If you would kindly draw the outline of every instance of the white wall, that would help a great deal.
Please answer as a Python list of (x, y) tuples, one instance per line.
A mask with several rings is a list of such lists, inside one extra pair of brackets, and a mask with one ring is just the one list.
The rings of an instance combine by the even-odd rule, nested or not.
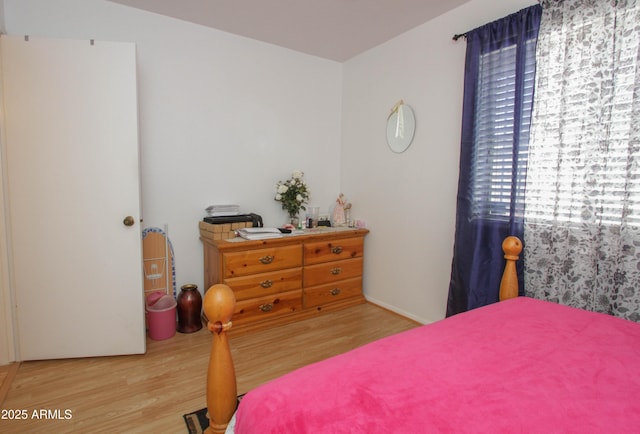
[(4, 0), (0, 0), (0, 33), (6, 33), (6, 30), (4, 16)]
[[(342, 189), (353, 203), (353, 215), (365, 217), (371, 232), (367, 238), (365, 260), (365, 291), (368, 299), (422, 322), (431, 322), (445, 317), (453, 244), (459, 162), (465, 47), (464, 38), (454, 43), (451, 36), (474, 28), (534, 4), (532, 0), (503, 1), (489, 0), (473, 0), (460, 7), (344, 63), (343, 90)], [(416, 116), (416, 135), (410, 148), (403, 154), (393, 154), (387, 146), (385, 123), (391, 108), (400, 98), (413, 108)]]
[[(202, 286), (202, 254), (197, 225), (207, 204), (237, 201), (245, 211), (262, 214), (267, 225), (280, 225), (286, 217), (272, 197), (274, 184), (295, 168), (304, 170), (313, 192), (313, 203), (328, 211), (341, 190), (354, 205), (353, 216), (366, 219), (371, 232), (366, 242), (365, 291), (369, 299), (425, 323), (444, 317), (450, 270), (455, 214), (465, 43), (451, 41), (452, 34), (471, 29), (535, 3), (531, 0), (474, 0), (343, 64), (332, 62), (218, 31), (98, 0), (4, 0), (6, 31), (11, 34), (136, 42), (138, 55), (143, 211), (146, 226), (161, 226), (167, 222), (175, 251), (178, 285), (189, 282)], [(414, 144), (403, 154), (393, 154), (385, 143), (385, 121), (391, 107), (401, 98), (414, 108), (418, 122)]]
[(168, 226), (175, 254), (177, 285), (194, 282), (203, 290), (203, 262), (197, 222), (205, 215), (204, 208), (212, 203), (238, 203), (244, 211), (262, 214), (266, 225), (282, 225), (287, 215), (273, 198), (276, 181), (288, 178), (294, 169), (303, 170), (312, 192), (312, 203), (327, 211), (339, 193), (341, 122), (341, 64), (215, 30), (101, 0), (5, 0), (6, 32), (13, 34), (65, 38), (128, 41), (137, 43), (139, 89), (142, 189), (144, 226)]

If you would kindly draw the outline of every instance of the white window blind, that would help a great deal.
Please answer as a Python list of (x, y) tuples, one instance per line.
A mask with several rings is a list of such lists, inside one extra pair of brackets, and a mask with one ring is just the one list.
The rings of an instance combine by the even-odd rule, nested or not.
[(481, 55), (476, 108), (476, 123), (474, 127), (475, 149), (472, 178), (473, 218), (508, 220), (513, 206), (515, 215), (522, 218), (524, 211), (524, 194), (526, 170), (528, 154), (528, 143), (535, 74), (535, 39), (526, 43), (524, 47), (526, 59), (525, 63), (523, 96), (521, 104), (519, 152), (514, 156), (514, 137), (516, 133), (516, 64), (517, 46), (514, 45)]
[[(594, 224), (619, 225), (624, 221), (633, 226), (640, 226), (640, 168), (637, 160), (640, 155), (640, 143), (637, 136), (638, 103), (634, 103), (634, 93), (637, 97), (638, 44), (633, 38), (619, 37), (609, 43), (615, 44), (615, 56), (611, 54), (614, 47), (593, 46), (590, 52), (584, 46), (582, 56), (550, 57), (544, 67), (546, 92), (535, 96), (544, 102), (534, 133), (536, 144), (535, 152), (531, 155), (530, 164), (535, 165), (530, 172), (532, 188), (527, 191), (527, 219), (539, 221), (551, 220), (576, 224)], [(577, 35), (595, 32), (591, 26), (599, 28), (605, 24), (594, 21), (585, 25)], [(568, 43), (566, 34), (549, 35), (560, 48)]]

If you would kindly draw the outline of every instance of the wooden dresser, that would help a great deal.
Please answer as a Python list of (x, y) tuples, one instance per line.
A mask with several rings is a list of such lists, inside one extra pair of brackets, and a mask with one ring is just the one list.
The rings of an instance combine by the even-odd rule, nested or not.
[(204, 282), (206, 288), (218, 283), (224, 283), (234, 291), (236, 298), (236, 307), (233, 317), (234, 330), (253, 330), (290, 322), (365, 302), (362, 288), (364, 238), (369, 231), (365, 229), (319, 228), (301, 234), (287, 235), (281, 238), (252, 241), (237, 238), (229, 240), (217, 240), (201, 237), (204, 248)]

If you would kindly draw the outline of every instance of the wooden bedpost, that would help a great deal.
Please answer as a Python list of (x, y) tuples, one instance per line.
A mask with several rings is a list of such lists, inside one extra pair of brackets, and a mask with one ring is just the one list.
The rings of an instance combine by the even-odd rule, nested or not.
[(235, 372), (228, 341), (227, 332), (231, 327), (231, 318), (235, 308), (235, 297), (233, 292), (226, 284), (215, 284), (206, 291), (203, 302), (205, 314), (208, 320), (207, 326), (213, 336), (207, 378), (206, 390), (209, 426), (205, 431), (205, 434), (224, 433), (235, 411), (237, 403), (237, 389)]
[(500, 301), (517, 297), (519, 292), (518, 289), (518, 281), (516, 267), (516, 263), (522, 250), (522, 243), (520, 239), (514, 236), (509, 236), (502, 242), (502, 248), (505, 254), (506, 264), (501, 281), (499, 297)]

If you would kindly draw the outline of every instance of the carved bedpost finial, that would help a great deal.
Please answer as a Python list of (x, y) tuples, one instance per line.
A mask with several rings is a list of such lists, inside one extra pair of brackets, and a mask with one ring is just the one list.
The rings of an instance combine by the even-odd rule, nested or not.
[(505, 254), (506, 263), (501, 282), (499, 295), (500, 301), (517, 297), (519, 292), (518, 289), (518, 281), (516, 267), (516, 263), (522, 250), (522, 243), (520, 239), (514, 236), (509, 236), (502, 242), (502, 248)]
[(522, 244), (519, 238), (514, 236), (506, 237), (502, 244), (502, 248), (505, 254), (505, 258), (510, 259), (518, 260), (520, 254), (522, 250)]
[(221, 284), (217, 284), (210, 287), (206, 292), (203, 301), (203, 308), (208, 321), (208, 327), (210, 331), (217, 333), (221, 333), (220, 327), (231, 328), (230, 323), (235, 307), (236, 300), (233, 291), (227, 285)]
[(226, 331), (231, 328), (231, 318), (235, 308), (235, 297), (233, 291), (225, 284), (215, 284), (206, 291), (203, 301), (204, 311), (208, 321), (207, 327), (212, 333), (212, 346), (208, 369), (206, 389), (209, 426), (205, 432), (207, 434), (224, 433), (227, 425), (236, 409), (237, 401), (237, 389), (235, 372)]

